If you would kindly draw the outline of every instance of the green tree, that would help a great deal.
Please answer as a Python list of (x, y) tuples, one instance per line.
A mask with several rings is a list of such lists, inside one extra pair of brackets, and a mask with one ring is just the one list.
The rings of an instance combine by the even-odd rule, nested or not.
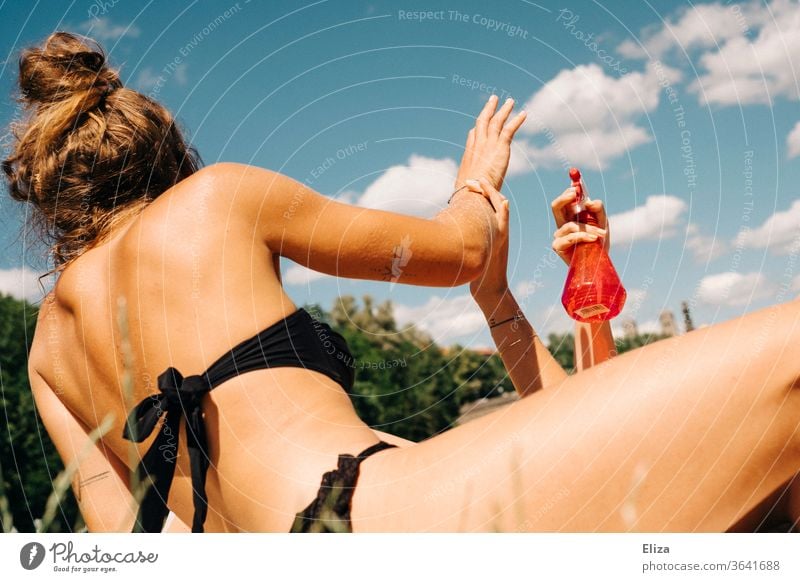
[(455, 345), (451, 348), (450, 353), (455, 354), (453, 358), (453, 377), (458, 389), (460, 405), (479, 399), (499, 396), (505, 392), (514, 391), (514, 387), (504, 367), (501, 358), (496, 354), (487, 355)]
[[(35, 326), (38, 309), (31, 304), (0, 293), (0, 407), (2, 411), (0, 438), (0, 494), (5, 495), (14, 526), (19, 531), (30, 532), (35, 530), (34, 519), (42, 517), (48, 496), (53, 492), (52, 482), (62, 469), (63, 465), (43, 426), (35, 408), (27, 373), (28, 354)], [(59, 514), (49, 531), (70, 531), (79, 513), (70, 491), (61, 505)]]
[(417, 441), (422, 440), (450, 427), (458, 416), (459, 402), (452, 371), (448, 369), (448, 361), (438, 346), (425, 334), (410, 328), (398, 329), (394, 318), (392, 304), (388, 301), (376, 306), (370, 296), (363, 296), (361, 307), (352, 296), (342, 296), (335, 302), (330, 314), (325, 314), (335, 329), (344, 336), (354, 357), (356, 379), (351, 398), (359, 416), (371, 427)]
[[(574, 373), (575, 369), (574, 338), (572, 333), (560, 334), (551, 333), (548, 337), (548, 349), (561, 366), (570, 374)], [(671, 336), (661, 334), (645, 333), (631, 337), (621, 338), (615, 338), (615, 344), (617, 349), (617, 353), (621, 354)]]
[(574, 373), (575, 367), (574, 336), (572, 333), (558, 334), (552, 333), (548, 335), (548, 349), (559, 364), (570, 374)]

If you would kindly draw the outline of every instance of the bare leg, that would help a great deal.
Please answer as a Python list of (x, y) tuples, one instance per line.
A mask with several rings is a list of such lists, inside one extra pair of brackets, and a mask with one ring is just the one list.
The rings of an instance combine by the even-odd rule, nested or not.
[(795, 300), (630, 352), (565, 380), (560, 386), (533, 394), (510, 406), (418, 444), (382, 452), (364, 461), (353, 501), (352, 516), (354, 531), (483, 531), (487, 530), (604, 531), (725, 531), (742, 519), (800, 470), (800, 362), (797, 357), (800, 340), (800, 301)]

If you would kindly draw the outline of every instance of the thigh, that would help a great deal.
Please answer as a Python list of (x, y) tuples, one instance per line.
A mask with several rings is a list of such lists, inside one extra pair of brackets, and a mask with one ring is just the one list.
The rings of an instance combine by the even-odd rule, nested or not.
[(531, 395), (500, 410), (406, 448), (383, 451), (364, 461), (353, 501), (354, 531), (484, 531), (499, 530), (602, 531), (724, 531), (754, 508), (800, 468), (800, 387), (795, 345), (800, 341), (799, 303), (794, 301), (638, 349), (566, 379), (558, 386)]

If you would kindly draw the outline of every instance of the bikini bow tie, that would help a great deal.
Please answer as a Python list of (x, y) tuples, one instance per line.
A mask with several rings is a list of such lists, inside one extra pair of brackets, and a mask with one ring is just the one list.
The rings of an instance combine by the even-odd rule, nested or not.
[(157, 436), (137, 467), (139, 479), (145, 482), (152, 478), (152, 485), (147, 489), (141, 502), (134, 531), (160, 531), (169, 512), (167, 505), (168, 495), (174, 475), (178, 450), (181, 416), (186, 418), (187, 445), (190, 457), (194, 512), (192, 532), (202, 532), (207, 512), (207, 498), (205, 488), (206, 476), (209, 464), (206, 430), (202, 410), (202, 398), (213, 388), (205, 375), (193, 375), (185, 377), (174, 367), (170, 367), (158, 377), (157, 385), (160, 392), (144, 398), (129, 414), (122, 437), (133, 442), (142, 442), (151, 435), (161, 417), (165, 417)]

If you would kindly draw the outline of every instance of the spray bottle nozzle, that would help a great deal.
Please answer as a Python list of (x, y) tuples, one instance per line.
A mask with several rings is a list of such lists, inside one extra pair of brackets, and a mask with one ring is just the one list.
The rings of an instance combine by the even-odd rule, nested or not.
[[(585, 202), (589, 201), (588, 193), (584, 183), (583, 183), (581, 174), (578, 168), (573, 167), (569, 169), (569, 176), (575, 191), (575, 199), (571, 207), (572, 212), (577, 216), (585, 211)], [(585, 216), (582, 220), (586, 220), (589, 216)]]

